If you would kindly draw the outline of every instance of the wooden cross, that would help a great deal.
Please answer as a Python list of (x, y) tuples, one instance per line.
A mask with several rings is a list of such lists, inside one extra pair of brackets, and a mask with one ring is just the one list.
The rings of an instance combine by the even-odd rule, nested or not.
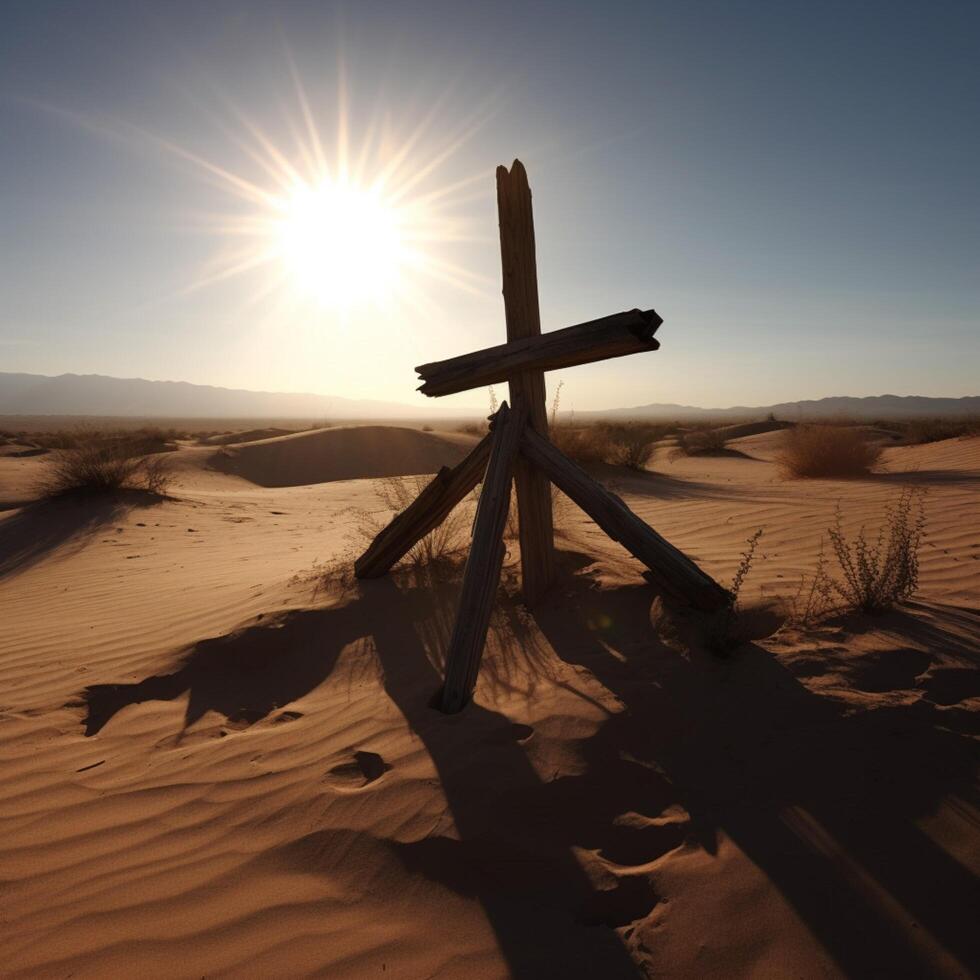
[(603, 487), (549, 442), (543, 372), (660, 348), (653, 335), (662, 322), (654, 310), (632, 310), (541, 335), (531, 197), (524, 166), (516, 159), (510, 171), (501, 165), (496, 172), (507, 343), (416, 368), (424, 395), (436, 397), (508, 381), (512, 405), (504, 401), (491, 420), (491, 431), (455, 468), (443, 467), (408, 508), (393, 518), (354, 565), (359, 578), (381, 577), (483, 480), (446, 669), (440, 705), (445, 712), (459, 711), (470, 699), (477, 677), (504, 555), (503, 535), (510, 502), (512, 478), (516, 484), (524, 599), (531, 606), (550, 587), (556, 575), (550, 483), (554, 483), (605, 531), (648, 567), (650, 577), (670, 596), (703, 609), (718, 609), (730, 601), (729, 593), (633, 513), (620, 498)]

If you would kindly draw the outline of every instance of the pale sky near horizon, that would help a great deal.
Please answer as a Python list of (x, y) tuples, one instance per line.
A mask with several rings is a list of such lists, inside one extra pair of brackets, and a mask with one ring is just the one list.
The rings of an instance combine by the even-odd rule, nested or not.
[[(542, 321), (545, 331), (639, 305), (663, 315), (660, 352), (562, 371), (562, 408), (588, 409), (668, 402), (715, 407), (837, 395), (980, 394), (980, 5), (974, 3), (468, 3), (143, 2), (6, 0), (0, 14), (0, 371), (89, 373), (415, 402), (413, 365), (504, 341), (493, 175), (496, 164), (524, 160), (534, 195)], [(317, 179), (344, 157), (339, 106), (346, 107), (349, 186), (369, 186), (383, 172), (385, 212), (371, 241), (311, 246), (306, 211), (283, 239), (283, 214), (306, 206), (284, 186)], [(479, 406), (486, 393), (473, 392), (456, 403)], [(326, 254), (344, 274), (320, 270)]]

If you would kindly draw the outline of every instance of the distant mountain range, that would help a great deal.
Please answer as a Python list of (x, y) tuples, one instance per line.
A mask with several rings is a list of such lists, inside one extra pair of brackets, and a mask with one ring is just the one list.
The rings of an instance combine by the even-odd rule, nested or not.
[(695, 419), (744, 419), (763, 418), (771, 414), (778, 419), (789, 421), (822, 419), (831, 420), (835, 418), (867, 420), (938, 417), (980, 417), (980, 395), (957, 398), (885, 395), (863, 397), (836, 396), (813, 400), (804, 400), (752, 407), (742, 406), (709, 409), (691, 406), (657, 403), (640, 406), (593, 412), (575, 413), (584, 417), (618, 418), (662, 420)]
[(452, 414), (443, 405), (421, 402), (415, 406), (393, 402), (351, 399), (313, 394), (263, 392), (178, 382), (115, 378), (110, 376), (65, 374), (54, 377), (0, 372), (0, 415), (63, 415), (168, 418), (203, 418), (341, 420), (388, 418), (401, 419), (453, 414), (459, 416), (467, 413), (458, 409)]
[[(263, 392), (172, 382), (112, 378), (107, 376), (66, 374), (54, 377), (0, 372), (0, 415), (63, 415), (128, 417), (341, 420), (368, 419), (413, 419), (477, 414), (476, 409), (446, 408), (439, 402), (421, 402), (416, 405), (308, 394)], [(866, 397), (832, 397), (762, 406), (710, 409), (672, 404), (653, 404), (611, 410), (575, 413), (575, 418), (690, 419), (759, 419), (771, 414), (783, 420), (850, 418), (866, 420), (943, 416), (980, 416), (980, 396), (953, 398), (883, 395)]]

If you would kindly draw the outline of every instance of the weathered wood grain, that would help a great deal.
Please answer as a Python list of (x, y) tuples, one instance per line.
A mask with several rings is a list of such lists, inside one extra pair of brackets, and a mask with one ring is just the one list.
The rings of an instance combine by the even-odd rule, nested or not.
[(383, 576), (420, 540), (443, 521), (451, 511), (482, 479), (491, 447), (491, 435), (486, 435), (462, 461), (453, 468), (442, 467), (409, 507), (395, 516), (387, 526), (377, 535), (368, 548), (355, 562), (355, 573), (358, 578), (371, 578)]
[(659, 342), (652, 336), (663, 321), (655, 311), (630, 310), (544, 334), (512, 340), (505, 344), (419, 366), (415, 369), (423, 383), (418, 390), (432, 398), (501, 382), (523, 372), (541, 372), (659, 349)]
[(497, 592), (504, 551), (503, 535), (510, 503), (511, 482), (522, 431), (525, 426), (526, 414), (521, 406), (510, 411), (505, 400), (497, 413), (491, 435), (492, 446), (475, 519), (472, 543), (466, 564), (459, 604), (447, 658), (445, 682), (441, 698), (441, 709), (449, 714), (461, 710), (469, 700), (477, 680), (493, 603)]
[[(536, 266), (536, 255), (531, 194), (524, 165), (516, 159), (510, 171), (502, 166), (497, 168), (496, 177), (502, 271), (502, 285), (508, 342), (530, 342), (541, 337)], [(516, 465), (515, 481), (518, 505), (522, 571), (522, 590), (525, 602), (532, 606), (554, 582), (556, 565), (554, 552), (552, 503), (549, 483), (543, 475), (519, 458)], [(547, 437), (548, 427), (544, 377), (541, 370), (525, 367), (500, 376), (499, 381), (508, 380), (512, 404), (526, 410), (528, 425), (543, 436)]]
[(531, 463), (540, 468), (561, 490), (590, 516), (613, 540), (617, 541), (648, 567), (650, 575), (659, 587), (672, 596), (698, 608), (709, 610), (721, 608), (729, 602), (729, 593), (696, 565), (690, 558), (663, 538), (632, 512), (620, 498), (603, 487), (550, 443), (532, 431), (525, 430), (521, 442), (521, 452)]

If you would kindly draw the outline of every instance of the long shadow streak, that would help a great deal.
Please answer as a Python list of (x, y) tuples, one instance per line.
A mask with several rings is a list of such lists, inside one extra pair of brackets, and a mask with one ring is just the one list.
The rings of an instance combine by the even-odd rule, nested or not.
[(401, 847), (398, 853), (407, 866), (479, 898), (513, 976), (519, 980), (538, 978), (635, 978), (642, 975), (607, 920), (609, 913), (565, 843), (547, 833), (547, 805), (540, 801), (545, 787), (517, 739), (521, 734), (506, 717), (474, 703), (457, 716), (445, 716), (429, 706), (441, 680), (416, 632), (414, 621), (431, 618), (424, 589), (403, 593), (387, 578), (367, 585), (384, 594), (385, 617), (375, 625), (374, 636), (386, 691), (424, 744), (438, 772), (459, 839), (437, 838)]
[[(650, 592), (639, 588), (536, 610), (535, 619), (560, 658), (587, 668), (631, 709), (611, 721), (606, 734), (621, 746), (662, 767), (676, 787), (710, 851), (712, 838), (722, 829), (782, 892), (848, 976), (929, 976), (931, 968), (912, 939), (916, 926), (887, 917), (878, 898), (885, 891), (968, 968), (980, 958), (973, 912), (980, 904), (977, 880), (912, 823), (952, 790), (961, 791), (972, 769), (972, 755), (964, 738), (916, 718), (915, 730), (882, 710), (847, 717), (828, 699), (815, 696), (761, 648), (752, 644), (726, 665), (704, 657), (650, 656), (657, 640), (649, 622)], [(786, 818), (796, 807), (813, 818), (813, 826)], [(599, 643), (595, 622), (608, 623)], [(610, 646), (624, 659), (609, 655)]]

